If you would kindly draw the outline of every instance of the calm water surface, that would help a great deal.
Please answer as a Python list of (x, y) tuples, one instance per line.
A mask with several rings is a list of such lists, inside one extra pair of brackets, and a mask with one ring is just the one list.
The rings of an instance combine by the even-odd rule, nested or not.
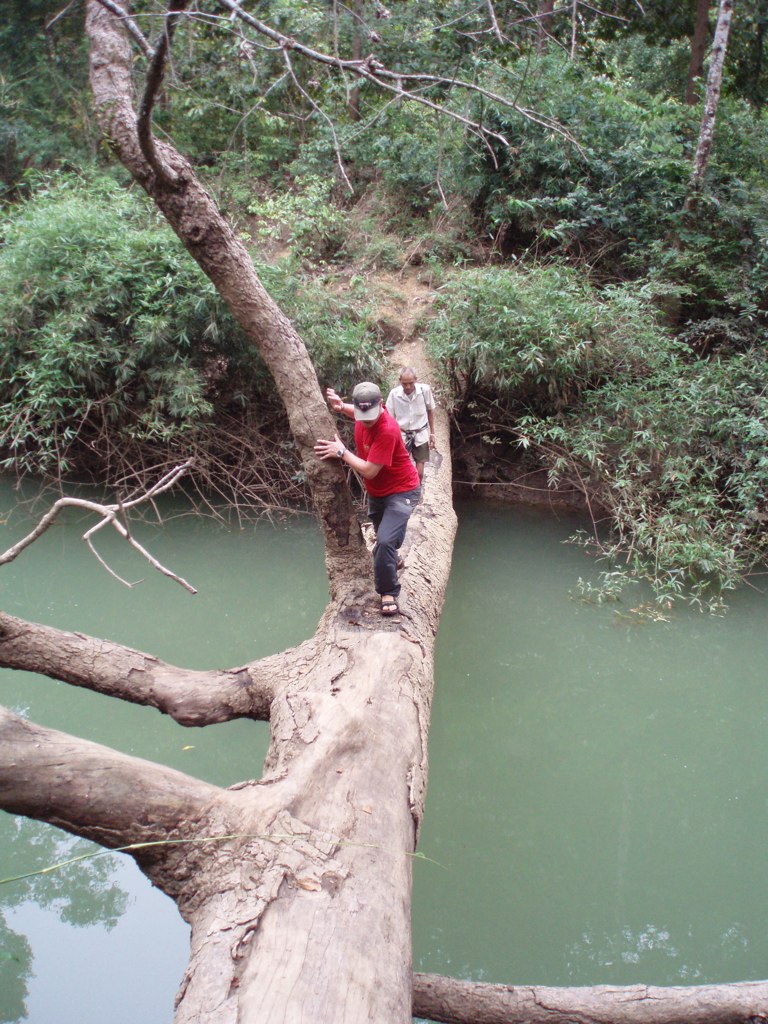
[[(583, 551), (563, 544), (576, 524), (542, 514), (460, 505), (460, 531), (438, 647), (436, 696), (432, 720), (430, 786), (421, 850), (436, 862), (415, 863), (414, 950), (416, 968), (485, 980), (557, 984), (626, 983), (686, 984), (765, 977), (768, 958), (768, 761), (763, 754), (768, 708), (768, 652), (764, 641), (768, 598), (752, 590), (738, 594), (725, 620), (682, 612), (666, 623), (631, 625), (610, 606), (594, 607), (570, 599), (576, 578), (596, 571)], [(136, 528), (155, 555), (200, 589), (194, 597), (159, 575), (103, 530), (97, 546), (115, 570), (139, 585), (127, 590), (96, 564), (79, 538), (88, 524), (72, 514), (11, 565), (0, 569), (1, 606), (15, 614), (116, 640), (193, 668), (230, 667), (296, 643), (312, 632), (327, 595), (319, 534), (308, 520), (232, 531), (185, 516)], [(0, 887), (0, 1021), (36, 1024), (167, 1024), (186, 956), (187, 930), (169, 899), (151, 888), (127, 858), (111, 855), (74, 863), (60, 871)], [(265, 725), (240, 722), (189, 731), (154, 713), (46, 680), (7, 671), (0, 673), (1, 701), (34, 720), (224, 784), (258, 775), (268, 740)], [(64, 861), (92, 848), (51, 828), (0, 814), (0, 877)], [(25, 522), (15, 513), (0, 530), (3, 548), (23, 533)], [(0, 519), (14, 506), (13, 493), (0, 491)]]
[(768, 701), (767, 596), (747, 589), (733, 598), (729, 614), (723, 620), (684, 610), (666, 623), (630, 624), (631, 597), (620, 606), (594, 607), (568, 599), (576, 577), (596, 571), (580, 549), (562, 544), (574, 525), (532, 513), (463, 506), (450, 589), (441, 624), (430, 747), (430, 791), (421, 847), (445, 867), (417, 863), (415, 946), (418, 968), (481, 980), (556, 984), (691, 984), (768, 977), (768, 759), (765, 754)]

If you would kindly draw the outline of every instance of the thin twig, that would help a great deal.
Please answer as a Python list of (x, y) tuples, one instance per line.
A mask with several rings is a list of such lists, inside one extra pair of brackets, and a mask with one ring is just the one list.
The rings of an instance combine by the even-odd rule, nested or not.
[(283, 48), (283, 56), (288, 72), (296, 87), (315, 111), (327, 122), (332, 135), (337, 164), (340, 174), (350, 193), (354, 194), (354, 189), (348, 177), (342, 161), (341, 152), (335, 128), (332, 120), (306, 91), (296, 77), (287, 48)]

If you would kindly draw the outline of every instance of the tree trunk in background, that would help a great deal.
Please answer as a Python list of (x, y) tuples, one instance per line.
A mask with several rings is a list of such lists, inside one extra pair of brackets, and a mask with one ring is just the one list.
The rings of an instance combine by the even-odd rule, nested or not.
[(716, 120), (716, 115), (720, 97), (725, 56), (729, 37), (732, 13), (733, 0), (721, 0), (715, 33), (706, 90), (705, 104), (691, 178), (689, 184), (689, 193), (685, 208), (690, 211), (695, 208), (701, 188), (711, 152)]
[[(362, 39), (363, 23), (362, 19), (363, 5), (363, 0), (355, 0), (353, 11), (352, 57), (356, 61), (362, 59)], [(360, 90), (359, 83), (355, 83), (349, 94), (348, 111), (350, 119), (354, 122), (360, 121)]]
[(551, 35), (553, 18), (554, 0), (540, 0), (538, 8), (537, 19), (537, 52), (542, 53), (547, 49), (550, 35)]
[(704, 59), (709, 29), (709, 12), (710, 4), (709, 0), (697, 0), (694, 29), (691, 39), (691, 56), (687, 81), (685, 101), (687, 105), (695, 105), (698, 100), (698, 85), (703, 75)]

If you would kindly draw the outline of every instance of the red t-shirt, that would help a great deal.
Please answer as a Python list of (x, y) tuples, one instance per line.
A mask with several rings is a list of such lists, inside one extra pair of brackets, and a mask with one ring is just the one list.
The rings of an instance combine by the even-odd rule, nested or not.
[(355, 421), (355, 442), (357, 455), (366, 461), (381, 465), (379, 473), (371, 480), (364, 479), (364, 484), (368, 493), (375, 497), (383, 497), (412, 490), (419, 486), (419, 479), (415, 466), (406, 450), (399, 427), (395, 419), (383, 408), (376, 422), (370, 426), (360, 421)]

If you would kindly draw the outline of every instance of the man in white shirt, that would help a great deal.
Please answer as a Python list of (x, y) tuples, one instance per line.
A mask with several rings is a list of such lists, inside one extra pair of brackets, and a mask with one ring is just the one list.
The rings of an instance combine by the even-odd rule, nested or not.
[(403, 367), (399, 374), (399, 385), (392, 389), (386, 401), (386, 409), (396, 420), (401, 430), (406, 447), (414, 462), (421, 482), (431, 449), (435, 448), (434, 417), (435, 403), (431, 388), (426, 384), (418, 383), (415, 370), (411, 367)]

